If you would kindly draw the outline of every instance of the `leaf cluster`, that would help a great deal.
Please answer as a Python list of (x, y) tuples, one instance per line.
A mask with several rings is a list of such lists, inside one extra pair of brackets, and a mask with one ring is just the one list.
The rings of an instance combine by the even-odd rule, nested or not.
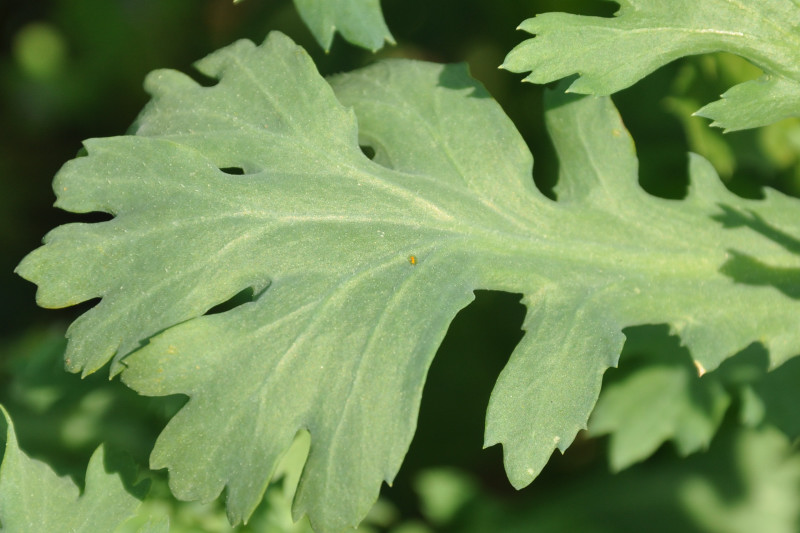
[[(149, 416), (142, 397), (170, 397), (153, 416), (169, 421), (156, 439), (140, 443), (152, 470), (168, 469), (169, 491), (156, 476), (153, 493), (188, 501), (212, 502), (224, 491), (229, 523), (334, 531), (357, 526), (370, 512), (384, 482), (393, 483), (414, 437), (426, 376), (451, 323), (482, 289), (520, 294), (522, 336), (491, 388), (482, 445), (501, 444), (506, 475), (515, 489), (526, 487), (550, 465), (552, 451), (607, 433), (611, 468), (620, 470), (653, 455), (668, 440), (682, 456), (711, 448), (678, 467), (661, 466), (663, 486), (653, 487), (635, 467), (610, 481), (618, 493), (637, 494), (648, 514), (679, 515), (684, 527), (743, 532), (756, 525), (789, 532), (799, 523), (796, 399), (800, 304), (800, 226), (797, 199), (770, 188), (748, 199), (725, 187), (712, 163), (736, 164), (726, 141), (708, 134), (683, 112), (693, 105), (691, 81), (668, 103), (691, 140), (708, 151), (711, 160), (690, 153), (687, 192), (680, 200), (657, 197), (642, 189), (633, 138), (609, 96), (683, 56), (722, 51), (737, 54), (762, 71), (696, 112), (727, 132), (760, 127), (797, 115), (800, 6), (787, 0), (770, 0), (751, 6), (730, 0), (662, 4), (653, 0), (625, 0), (612, 18), (547, 12), (521, 23), (531, 36), (508, 53), (502, 67), (541, 85), (565, 79), (545, 92), (545, 121), (558, 161), (557, 182), (545, 195), (533, 182), (533, 154), (512, 120), (464, 66), (394, 58), (324, 78), (305, 50), (282, 33), (272, 31), (262, 45), (241, 39), (196, 62), (202, 81), (168, 68), (151, 72), (144, 85), (151, 98), (126, 136), (92, 139), (55, 176), (56, 206), (73, 213), (104, 213), (108, 221), (67, 223), (55, 229), (17, 266), (17, 274), (37, 284), (38, 305), (59, 309), (100, 298), (66, 330), (65, 368), (86, 377), (105, 367), (131, 390), (132, 418)], [(3, 411), (6, 433), (0, 477), (0, 522), (6, 531), (49, 530), (72, 519), (99, 531), (170, 531), (166, 514), (149, 504), (129, 468), (114, 467), (101, 447), (89, 462), (85, 492), (20, 451), (8, 412)], [(592, 506), (570, 515), (567, 505), (599, 499), (590, 482), (576, 482), (545, 515), (495, 501), (470, 477), (435, 472), (421, 476), (416, 488), (429, 525), (463, 531), (564, 528), (597, 531), (625, 521), (625, 513)], [(299, 13), (323, 48), (329, 51), (336, 30), (351, 43), (374, 50), (393, 41), (376, 0), (294, 1)], [(45, 413), (64, 393), (63, 387), (20, 388), (20, 402)], [(737, 472), (738, 493), (724, 493), (725, 469)], [(772, 490), (782, 499), (767, 509), (757, 495)], [(125, 403), (115, 392), (106, 405)]]

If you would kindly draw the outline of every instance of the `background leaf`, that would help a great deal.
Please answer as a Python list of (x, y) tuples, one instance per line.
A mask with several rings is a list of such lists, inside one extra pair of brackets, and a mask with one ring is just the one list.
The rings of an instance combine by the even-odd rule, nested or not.
[[(4, 532), (11, 533), (37, 531), (62, 531), (81, 532), (114, 531), (121, 523), (134, 516), (140, 501), (147, 489), (146, 484), (130, 485), (135, 473), (135, 465), (115, 457), (110, 458), (101, 446), (90, 459), (86, 475), (86, 487), (82, 495), (76, 485), (68, 478), (58, 477), (46, 464), (30, 458), (18, 448), (14, 429), (6, 410), (0, 406), (5, 428), (3, 461), (0, 465), (0, 523)], [(163, 525), (156, 529), (147, 529), (139, 531), (165, 531)]]
[(620, 9), (614, 18), (589, 17), (562, 13), (546, 13), (524, 21), (519, 28), (536, 36), (518, 45), (506, 57), (503, 67), (513, 72), (530, 72), (524, 80), (536, 83), (546, 83), (578, 74), (567, 90), (577, 93), (607, 95), (628, 87), (660, 67), (682, 56), (719, 51), (728, 51), (745, 57), (765, 72), (765, 77), (738, 85), (723, 95), (723, 99), (702, 108), (697, 114), (713, 119), (713, 125), (731, 130), (758, 127), (799, 113), (797, 103), (800, 96), (799, 41), (796, 30), (800, 23), (800, 7), (792, 0), (767, 0), (753, 4), (731, 0), (711, 0), (700, 3), (688, 0), (666, 3), (655, 0), (620, 0)]
[[(589, 423), (590, 432), (595, 435), (611, 434), (609, 446), (609, 459), (612, 469), (620, 470), (648, 457), (667, 439), (673, 439), (680, 455), (686, 455), (708, 447), (719, 426), (731, 400), (716, 371), (706, 374), (701, 380), (687, 350), (680, 347), (677, 339), (666, 336), (656, 328), (640, 329), (626, 331), (627, 340), (620, 362), (620, 369), (609, 373)], [(624, 377), (617, 375), (624, 372)]]
[(566, 530), (599, 533), (642, 530), (667, 533), (678, 531), (745, 533), (755, 530), (773, 533), (789, 533), (797, 529), (800, 517), (797, 495), (800, 476), (800, 455), (783, 434), (770, 427), (751, 429), (726, 427), (716, 438), (708, 451), (682, 460), (663, 455), (650, 462), (613, 475), (596, 468), (578, 478), (571, 478), (569, 472), (557, 472), (561, 479), (568, 478), (567, 482), (519, 496), (515, 500), (501, 499), (485, 484), (458, 471), (432, 470), (419, 475), (416, 485), (423, 511), (441, 532), (476, 533), (499, 531), (511, 533), (532, 531), (559, 532)]
[(311, 30), (318, 42), (326, 51), (330, 50), (335, 31), (339, 31), (344, 38), (352, 43), (374, 51), (380, 49), (386, 41), (394, 45), (394, 40), (385, 23), (380, 7), (380, 0), (293, 0), (301, 16)]

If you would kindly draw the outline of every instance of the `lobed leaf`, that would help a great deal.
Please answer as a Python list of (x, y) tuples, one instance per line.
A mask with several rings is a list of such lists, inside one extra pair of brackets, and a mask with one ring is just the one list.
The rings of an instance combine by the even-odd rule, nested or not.
[(592, 17), (560, 13), (546, 13), (524, 21), (519, 28), (536, 36), (514, 47), (505, 60), (502, 67), (514, 72), (530, 72), (524, 80), (536, 83), (547, 83), (577, 74), (567, 91), (585, 94), (607, 95), (628, 87), (660, 67), (682, 56), (719, 51), (725, 51), (744, 56), (766, 73), (761, 79), (740, 84), (724, 94), (720, 100), (703, 107), (697, 114), (712, 119), (714, 125), (729, 131), (755, 127), (800, 114), (798, 103), (800, 99), (800, 5), (794, 0), (766, 0), (758, 2), (745, 2), (738, 0), (708, 0), (701, 2), (686, 0), (663, 2), (656, 0), (619, 0), (620, 9), (613, 18)]
[(797, 81), (779, 77), (764, 76), (758, 79), (742, 83), (725, 92), (720, 100), (707, 104), (694, 114), (713, 120), (711, 125), (723, 128), (725, 132), (734, 131), (768, 125), (788, 117), (799, 116), (800, 110), (800, 85)]
[[(129, 482), (135, 475), (133, 463), (121, 464), (116, 460), (110, 460), (101, 446), (93, 455), (87, 469), (85, 490), (81, 495), (78, 488), (68, 477), (59, 477), (44, 463), (29, 457), (19, 449), (13, 425), (7, 412), (1, 405), (4, 451), (0, 471), (0, 531), (11, 533), (25, 533), (35, 531), (61, 531), (94, 533), (101, 531), (113, 532), (124, 522), (133, 517), (146, 490), (146, 485), (140, 484), (135, 487), (129, 487)], [(150, 524), (137, 531), (146, 532), (164, 532), (169, 529), (164, 521), (159, 524)], [(122, 471), (108, 471), (108, 462)]]
[(308, 26), (316, 39), (325, 50), (329, 51), (336, 31), (340, 32), (345, 39), (354, 44), (375, 51), (381, 48), (385, 41), (394, 45), (394, 40), (384, 20), (380, 6), (380, 0), (294, 0), (295, 5), (304, 21)]
[[(134, 136), (86, 141), (87, 156), (68, 162), (55, 179), (59, 207), (76, 212), (103, 211), (116, 215), (110, 222), (62, 225), (19, 265), (18, 273), (39, 284), (38, 302), (57, 308), (100, 296), (101, 301), (70, 327), (67, 365), (74, 371), (92, 372), (109, 360), (127, 384), (144, 395), (187, 394), (190, 400), (162, 432), (151, 457), (152, 468), (170, 468), (172, 491), (181, 498), (211, 500), (226, 488), (230, 521), (246, 520), (260, 500), (276, 464), (299, 430), (308, 430), (312, 443), (293, 506), (296, 517), (306, 512), (317, 531), (336, 531), (359, 522), (377, 496), (382, 479), (391, 483), (412, 438), (425, 374), (453, 316), (482, 288), (520, 292), (528, 309), (524, 336), (497, 382), (487, 413), (486, 445), (503, 443), (507, 473), (515, 486), (523, 487), (537, 475), (555, 447), (564, 450), (587, 421), (606, 368), (616, 363), (628, 325), (669, 322), (701, 367), (709, 370), (756, 339), (765, 344), (773, 366), (798, 353), (798, 201), (770, 191), (762, 201), (743, 200), (724, 189), (706, 160), (690, 157), (692, 187), (687, 200), (671, 201), (649, 196), (637, 185), (637, 163), (632, 142), (610, 100), (549, 94), (548, 125), (562, 163), (557, 203), (538, 193), (531, 178), (532, 157), (512, 123), (464, 68), (395, 59), (325, 81), (316, 72), (308, 56), (283, 35), (273, 34), (259, 47), (242, 40), (205, 58), (197, 67), (219, 83), (207, 88), (174, 71), (157, 71), (146, 82), (153, 99), (137, 121)], [(249, 287), (254, 300), (205, 317), (207, 311)], [(374, 148), (374, 162), (364, 155), (359, 144)]]

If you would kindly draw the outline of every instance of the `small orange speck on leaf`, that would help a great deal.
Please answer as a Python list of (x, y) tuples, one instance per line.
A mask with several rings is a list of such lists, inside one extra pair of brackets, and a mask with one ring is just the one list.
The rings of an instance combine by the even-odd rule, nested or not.
[(409, 263), (412, 265), (416, 265), (417, 263), (417, 259), (415, 255), (410, 255), (408, 258)]

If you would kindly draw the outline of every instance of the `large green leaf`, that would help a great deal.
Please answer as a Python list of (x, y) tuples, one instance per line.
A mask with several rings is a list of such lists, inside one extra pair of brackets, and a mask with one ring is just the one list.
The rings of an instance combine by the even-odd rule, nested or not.
[(380, 49), (386, 42), (395, 43), (386, 25), (380, 7), (380, 0), (293, 0), (302, 18), (308, 26), (321, 46), (326, 50), (330, 50), (335, 31), (339, 31), (344, 38), (352, 43), (374, 51)]
[(746, 57), (766, 73), (761, 79), (739, 84), (723, 95), (723, 99), (703, 107), (698, 114), (714, 120), (713, 124), (731, 131), (759, 126), (800, 114), (800, 8), (796, 0), (762, 0), (758, 2), (735, 0), (678, 0), (667, 2), (659, 0), (619, 0), (620, 8), (614, 18), (591, 17), (559, 13), (546, 13), (524, 21), (519, 28), (536, 36), (518, 45), (506, 57), (503, 67), (513, 72), (530, 72), (525, 81), (546, 83), (578, 73), (568, 91), (585, 94), (607, 95), (625, 88), (662, 66), (682, 56), (725, 50)]
[[(11, 420), (4, 408), (0, 405), (0, 422), (4, 452), (0, 466), (0, 531), (11, 533), (48, 532), (68, 531), (74, 533), (113, 532), (124, 522), (133, 517), (147, 488), (145, 483), (130, 488), (129, 483), (135, 475), (135, 467), (132, 462), (122, 463), (118, 459), (110, 460), (100, 446), (90, 460), (86, 475), (86, 486), (82, 495), (72, 480), (66, 477), (59, 477), (44, 463), (29, 457), (19, 449)], [(139, 533), (162, 533), (168, 531), (168, 524), (164, 521), (157, 523), (150, 522), (137, 529)], [(108, 471), (107, 464), (111, 464), (115, 469)]]
[[(235, 522), (248, 517), (260, 499), (276, 462), (300, 429), (311, 432), (311, 448), (295, 499), (295, 516), (307, 512), (316, 530), (336, 531), (360, 521), (379, 492), (381, 480), (393, 480), (412, 437), (426, 370), (452, 318), (481, 288), (520, 292), (528, 309), (524, 337), (498, 380), (487, 414), (486, 444), (503, 443), (507, 473), (515, 486), (523, 487), (537, 475), (555, 447), (565, 449), (589, 417), (605, 369), (616, 362), (624, 338), (620, 330), (634, 324), (667, 322), (681, 337), (699, 366), (709, 370), (757, 338), (769, 349), (773, 366), (782, 363), (800, 348), (796, 201), (770, 190), (763, 201), (744, 200), (726, 191), (705, 159), (690, 158), (691, 194), (681, 202), (651, 197), (638, 187), (634, 146), (609, 98), (550, 96), (548, 124), (562, 163), (557, 203), (546, 198), (532, 185), (530, 152), (508, 119), (463, 67), (392, 60), (326, 82), (316, 72), (308, 56), (284, 36), (274, 33), (260, 48), (242, 40), (202, 60), (197, 68), (220, 83), (207, 88), (174, 71), (155, 71), (146, 84), (154, 99), (136, 122), (135, 136), (86, 141), (87, 156), (69, 162), (56, 177), (57, 205), (73, 212), (106, 211), (116, 216), (112, 221), (59, 227), (17, 269), (39, 285), (38, 302), (56, 308), (100, 296), (103, 300), (71, 325), (66, 359), (72, 371), (92, 372), (109, 360), (130, 386), (145, 395), (187, 394), (190, 400), (163, 431), (150, 459), (153, 468), (170, 468), (172, 490), (181, 498), (210, 500), (227, 487), (229, 517)], [(217, 314), (201, 315), (249, 286), (254, 300)], [(374, 162), (363, 154), (358, 143), (374, 148)]]

